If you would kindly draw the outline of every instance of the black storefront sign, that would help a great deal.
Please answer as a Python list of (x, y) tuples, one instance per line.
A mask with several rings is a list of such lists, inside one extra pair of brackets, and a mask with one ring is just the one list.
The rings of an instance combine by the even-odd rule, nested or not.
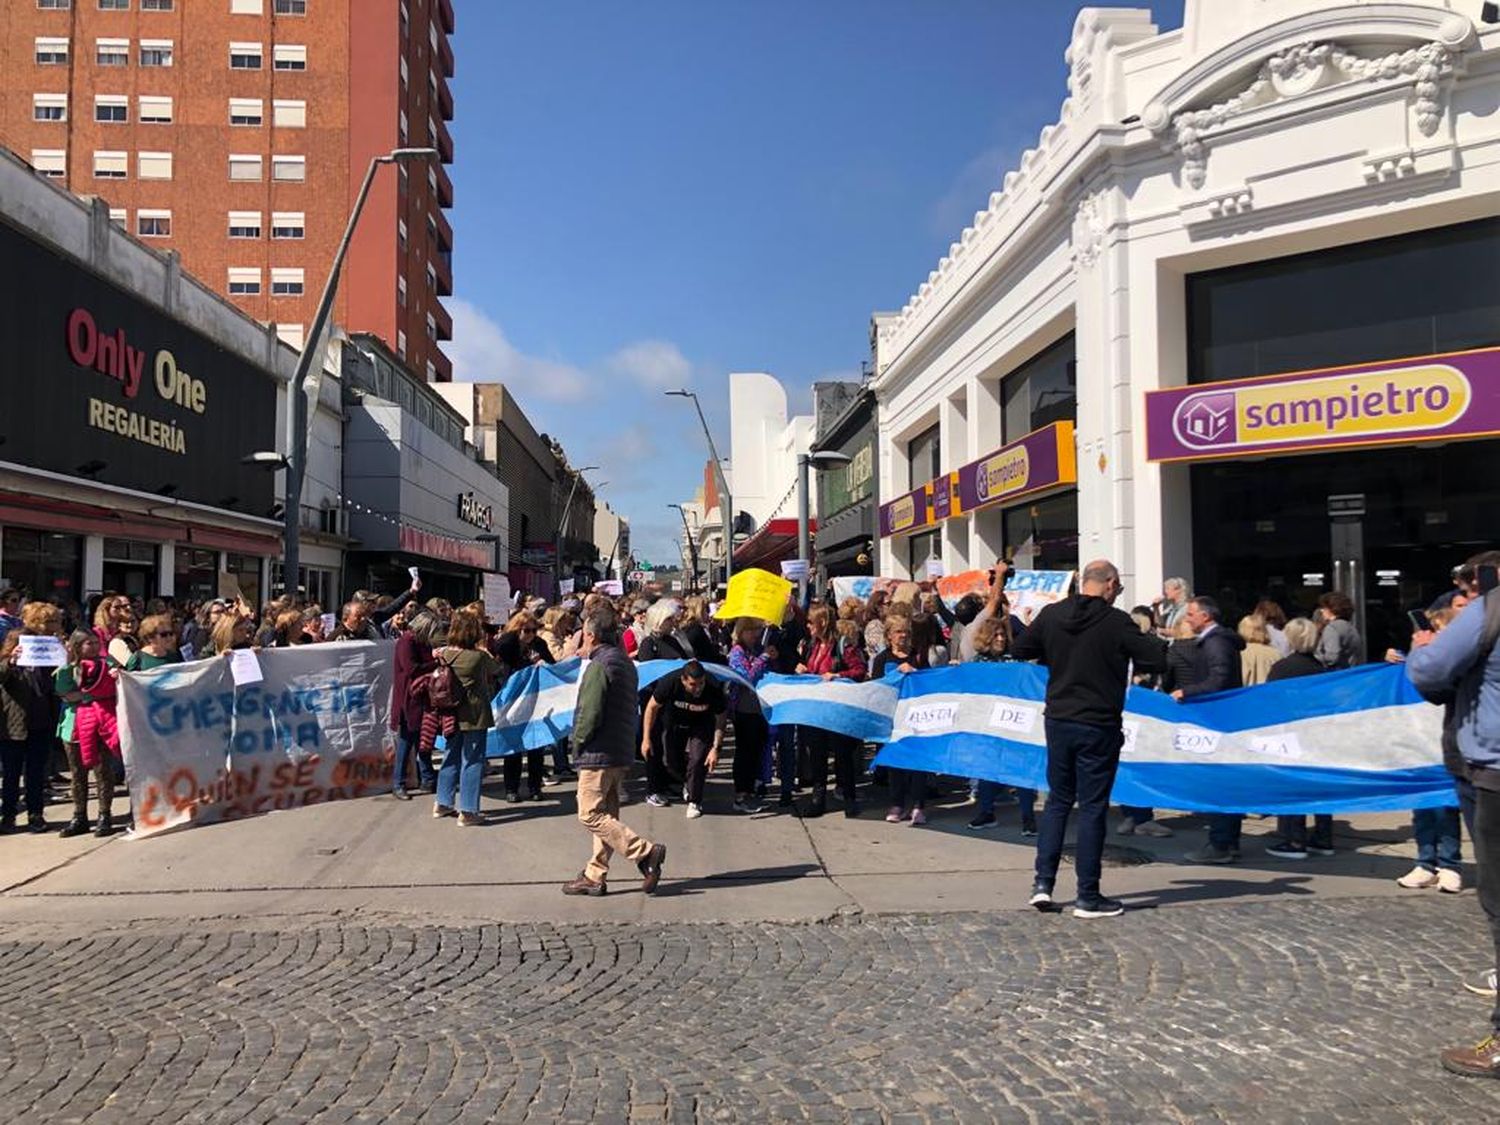
[(274, 476), (261, 467), (240, 464), (245, 453), (275, 449), (276, 390), (272, 375), (123, 289), (94, 275), (75, 261), (0, 222), (0, 349), (4, 394), (0, 418), (0, 459), (65, 475), (259, 516), (271, 514)]

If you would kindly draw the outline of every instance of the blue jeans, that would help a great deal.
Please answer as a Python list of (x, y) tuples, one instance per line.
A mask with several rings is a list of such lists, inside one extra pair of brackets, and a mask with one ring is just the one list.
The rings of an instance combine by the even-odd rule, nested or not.
[(1023, 829), (1035, 831), (1037, 825), (1035, 807), (1037, 791), (1033, 789), (1006, 786), (1001, 783), (980, 779), (977, 783), (976, 791), (979, 813), (993, 816), (999, 795), (1006, 788), (1013, 788), (1020, 807), (1021, 824)]
[(1413, 811), (1413, 831), (1418, 848), (1417, 865), (1434, 872), (1441, 868), (1457, 871), (1461, 870), (1460, 815), (1457, 807), (1417, 809)]
[(434, 788), (436, 781), (436, 774), (429, 757), (418, 749), (416, 736), (398, 732), (397, 746), (394, 769), (394, 782), (396, 787), (404, 787), (408, 763), (411, 758), (415, 757), (420, 785), (424, 788)]
[(1124, 735), (1119, 723), (1106, 727), (1063, 720), (1046, 719), (1048, 797), (1044, 806), (1039, 831), (1036, 865), (1036, 879), (1050, 888), (1054, 885), (1072, 809), (1077, 804), (1079, 818), (1076, 846), (1077, 899), (1085, 901), (1098, 897), (1110, 794), (1117, 772)]
[[(457, 810), (462, 813), (479, 813), (480, 795), (485, 763), (486, 731), (457, 731), (446, 738), (446, 746), (437, 777), (436, 804)], [(457, 803), (455, 807), (455, 789), (457, 793)]]

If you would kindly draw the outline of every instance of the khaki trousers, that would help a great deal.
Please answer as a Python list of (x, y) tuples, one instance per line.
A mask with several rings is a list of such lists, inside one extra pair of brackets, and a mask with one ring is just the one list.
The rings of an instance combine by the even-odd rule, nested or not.
[(617, 852), (636, 863), (650, 855), (653, 844), (640, 836), (618, 819), (621, 787), (628, 770), (627, 766), (603, 768), (580, 768), (577, 795), (579, 821), (594, 835), (592, 856), (585, 870), (586, 877), (595, 882), (604, 882), (607, 878), (611, 858)]

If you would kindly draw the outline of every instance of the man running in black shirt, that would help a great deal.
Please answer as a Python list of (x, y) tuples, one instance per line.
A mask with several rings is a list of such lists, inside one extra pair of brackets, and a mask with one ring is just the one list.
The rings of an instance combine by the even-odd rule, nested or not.
[[(683, 763), (682, 769), (672, 769), (672, 773), (681, 773), (685, 779), (686, 816), (690, 819), (701, 817), (703, 794), (707, 773), (716, 766), (725, 730), (728, 711), (726, 692), (720, 683), (710, 679), (701, 663), (691, 659), (680, 669), (663, 677), (652, 689), (645, 713), (643, 729), (649, 732), (661, 712), (665, 711), (665, 731), (662, 743), (670, 768)], [(644, 736), (641, 745), (642, 755), (648, 759), (652, 753), (649, 736)]]

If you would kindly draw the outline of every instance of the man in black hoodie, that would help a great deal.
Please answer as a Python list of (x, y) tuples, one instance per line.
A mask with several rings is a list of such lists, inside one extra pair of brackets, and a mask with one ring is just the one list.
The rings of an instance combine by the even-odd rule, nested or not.
[(1078, 593), (1043, 609), (1011, 649), (1017, 660), (1037, 660), (1049, 667), (1045, 722), (1048, 757), (1048, 796), (1040, 822), (1035, 881), (1030, 903), (1043, 912), (1054, 908), (1053, 891), (1069, 818), (1075, 802), (1079, 811), (1076, 868), (1078, 887), (1073, 914), (1082, 918), (1109, 917), (1123, 913), (1123, 904), (1100, 894), (1100, 878), (1109, 799), (1123, 744), (1123, 705), (1133, 663), (1137, 671), (1160, 671), (1166, 667), (1166, 643), (1142, 631), (1128, 614), (1112, 607), (1123, 588), (1117, 568), (1107, 560), (1097, 560), (1084, 567)]

